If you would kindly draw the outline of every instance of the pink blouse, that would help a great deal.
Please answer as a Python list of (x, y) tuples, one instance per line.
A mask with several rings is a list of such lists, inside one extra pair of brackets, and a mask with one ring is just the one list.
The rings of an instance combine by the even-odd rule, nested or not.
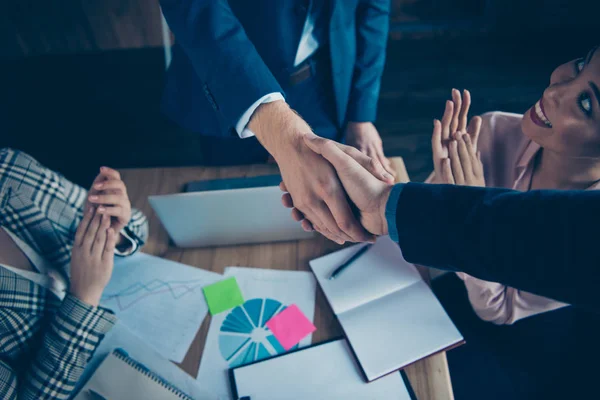
[[(521, 191), (528, 191), (531, 184), (535, 157), (541, 146), (533, 142), (524, 135), (521, 129), (521, 123), (522, 115), (502, 112), (492, 112), (482, 115), (483, 121), (478, 144), (484, 170), (486, 187), (497, 187), (510, 188)], [(481, 319), (497, 324), (510, 324), (524, 318), (563, 307), (567, 304), (510, 287), (498, 283), (481, 280), (464, 273), (456, 273), (464, 281), (470, 302), (474, 310)], [(600, 182), (587, 189), (592, 190), (600, 188)]]

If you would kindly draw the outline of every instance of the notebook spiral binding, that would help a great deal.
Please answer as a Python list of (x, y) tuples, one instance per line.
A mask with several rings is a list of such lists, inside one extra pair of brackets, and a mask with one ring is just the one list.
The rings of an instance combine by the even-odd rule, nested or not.
[(142, 364), (129, 357), (128, 353), (124, 349), (118, 348), (113, 351), (113, 353), (115, 356), (146, 376), (153, 381), (159, 384), (171, 392), (178, 397), (183, 400), (194, 400), (194, 399), (152, 371)]

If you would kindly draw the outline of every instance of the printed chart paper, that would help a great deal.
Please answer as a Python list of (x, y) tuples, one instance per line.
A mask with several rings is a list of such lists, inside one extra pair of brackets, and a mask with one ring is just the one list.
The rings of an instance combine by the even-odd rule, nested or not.
[[(212, 400), (230, 400), (231, 396), (228, 375), (228, 368), (246, 364), (253, 361), (263, 359), (287, 352), (266, 326), (267, 321), (294, 303), (311, 322), (314, 318), (316, 283), (313, 275), (309, 272), (272, 270), (252, 268), (228, 267), (225, 271), (225, 277), (235, 276), (244, 298), (245, 303), (230, 310), (213, 316), (207, 337), (197, 379), (200, 385), (211, 394), (207, 399)], [(308, 335), (293, 349), (310, 344), (312, 335)]]
[(120, 320), (133, 332), (144, 340), (163, 356), (176, 362), (181, 362), (207, 314), (208, 308), (202, 291), (203, 287), (222, 279), (223, 275), (141, 253), (129, 257), (117, 259), (111, 279), (105, 290), (101, 300), (102, 306), (113, 310)]

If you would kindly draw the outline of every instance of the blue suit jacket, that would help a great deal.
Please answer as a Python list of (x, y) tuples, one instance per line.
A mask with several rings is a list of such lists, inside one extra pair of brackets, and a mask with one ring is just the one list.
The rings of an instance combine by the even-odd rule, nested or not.
[[(241, 116), (253, 103), (266, 94), (280, 91), (284, 96), (307, 14), (307, 0), (161, 0), (161, 6), (166, 19), (176, 38), (177, 45), (173, 49), (173, 60), (169, 68), (162, 109), (174, 120), (188, 130), (215, 136), (237, 136), (234, 127)], [(331, 54), (332, 76), (338, 124), (341, 128), (346, 121), (374, 121), (381, 77), (385, 60), (385, 53), (389, 24), (389, 0), (312, 0), (326, 2), (325, 11), (330, 15), (327, 42)]]
[(539, 191), (519, 192), (506, 189), (468, 187), (449, 185), (407, 184), (402, 187), (399, 196), (395, 187), (396, 199), (391, 195), (387, 206), (396, 205), (395, 212), (387, 213), (390, 231), (397, 230), (398, 240), (406, 260), (413, 263), (455, 271), (462, 271), (481, 279), (500, 283), (575, 305), (586, 307), (598, 313), (600, 302), (597, 292), (600, 285), (600, 274), (598, 250), (600, 236), (597, 232), (600, 225), (600, 191)]

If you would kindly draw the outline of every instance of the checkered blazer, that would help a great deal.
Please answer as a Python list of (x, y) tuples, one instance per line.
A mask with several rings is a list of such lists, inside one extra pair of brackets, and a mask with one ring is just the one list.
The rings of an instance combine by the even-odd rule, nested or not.
[[(67, 294), (62, 301), (46, 289), (0, 266), (0, 399), (68, 399), (88, 361), (106, 332), (114, 325), (115, 317), (111, 311), (98, 307), (92, 307)], [(82, 218), (87, 191), (67, 180), (62, 176), (44, 167), (27, 154), (9, 149), (0, 149), (0, 226), (17, 235), (67, 276), (73, 239), (77, 227)], [(147, 239), (148, 225), (145, 217), (139, 210), (132, 210), (132, 218), (127, 227), (127, 235), (140, 245)]]

